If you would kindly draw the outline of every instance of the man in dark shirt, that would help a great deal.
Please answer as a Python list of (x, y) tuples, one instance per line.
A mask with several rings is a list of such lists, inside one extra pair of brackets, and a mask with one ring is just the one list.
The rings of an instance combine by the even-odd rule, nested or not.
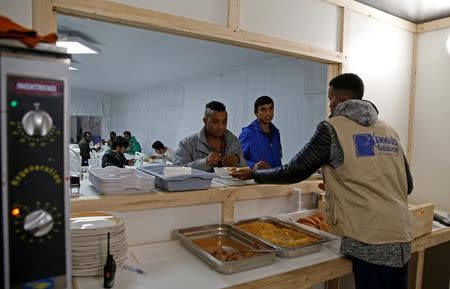
[(82, 137), (78, 144), (80, 151), (80, 155), (82, 159), (82, 166), (88, 166), (88, 161), (90, 158), (90, 151), (91, 151), (89, 143), (90, 143), (91, 139), (91, 133), (89, 132), (84, 132)]
[(126, 164), (127, 165), (134, 165), (134, 160), (127, 160), (124, 155), (125, 151), (129, 144), (128, 140), (121, 136), (116, 136), (112, 143), (112, 148), (105, 153), (102, 158), (102, 167), (113, 166), (119, 167), (120, 168), (124, 168)]
[(111, 131), (110, 134), (110, 138), (107, 142), (107, 144), (111, 149), (112, 145), (112, 144), (116, 136), (116, 132), (115, 131)]

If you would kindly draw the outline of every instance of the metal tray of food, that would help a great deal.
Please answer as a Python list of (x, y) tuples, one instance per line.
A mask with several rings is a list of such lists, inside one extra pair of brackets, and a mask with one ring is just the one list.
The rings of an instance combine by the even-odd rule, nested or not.
[[(235, 273), (267, 265), (271, 264), (275, 261), (276, 252), (274, 247), (266, 243), (227, 224), (216, 224), (180, 229), (174, 231), (174, 235), (180, 242), (184, 246), (220, 273), (229, 274)], [(234, 253), (225, 252), (220, 248), (225, 245), (241, 251)], [(270, 250), (266, 252), (246, 252), (245, 249)]]
[[(271, 217), (259, 217), (261, 218), (256, 218), (238, 221), (233, 223), (233, 226), (242, 231), (249, 234), (262, 241), (276, 248), (277, 250), (277, 255), (281, 257), (297, 257), (317, 252), (321, 249), (324, 243), (333, 240), (329, 234), (322, 234), (319, 230), (312, 231), (305, 227), (300, 227), (284, 221)], [(265, 238), (260, 234), (256, 234), (245, 229), (239, 226), (252, 223), (254, 222), (260, 222), (269, 224), (277, 227), (267, 226), (270, 228), (264, 228), (265, 232), (272, 235), (273, 239)], [(283, 245), (288, 243), (292, 243), (292, 245)], [(276, 233), (280, 233), (278, 238)], [(284, 231), (279, 231), (278, 229), (282, 229)]]

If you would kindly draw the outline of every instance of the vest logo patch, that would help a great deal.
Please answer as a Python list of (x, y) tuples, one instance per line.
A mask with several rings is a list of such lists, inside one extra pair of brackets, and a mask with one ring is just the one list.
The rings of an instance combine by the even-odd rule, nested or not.
[(375, 156), (375, 149), (380, 153), (398, 154), (399, 150), (399, 145), (396, 139), (391, 137), (379, 136), (374, 135), (376, 134), (354, 134), (353, 137), (357, 157)]

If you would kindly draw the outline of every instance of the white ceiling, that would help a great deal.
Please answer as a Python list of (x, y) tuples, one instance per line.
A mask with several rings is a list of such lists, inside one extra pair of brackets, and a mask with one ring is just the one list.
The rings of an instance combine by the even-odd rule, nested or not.
[(91, 55), (73, 55), (73, 59), (77, 62), (72, 65), (80, 70), (71, 72), (71, 87), (111, 95), (122, 95), (148, 87), (171, 82), (176, 82), (219, 71), (229, 68), (276, 57), (278, 55), (238, 47), (173, 35), (97, 21), (60, 15), (58, 19), (58, 30), (70, 30), (79, 32), (98, 42), (97, 47), (101, 49), (102, 53)]
[(355, 0), (359, 2), (378, 9), (417, 24), (443, 18), (450, 16), (450, 0)]

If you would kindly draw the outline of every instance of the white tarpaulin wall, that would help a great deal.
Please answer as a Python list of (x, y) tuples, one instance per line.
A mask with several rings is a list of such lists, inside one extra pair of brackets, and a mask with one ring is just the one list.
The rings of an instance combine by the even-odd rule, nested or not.
[(108, 138), (108, 129), (113, 130), (120, 134), (129, 129), (137, 138), (146, 154), (152, 152), (151, 145), (155, 140), (160, 140), (166, 145), (175, 149), (182, 138), (199, 130), (203, 127), (202, 119), (205, 105), (208, 101), (215, 100), (221, 101), (227, 106), (228, 116), (228, 129), (238, 136), (243, 126), (247, 125), (254, 119), (253, 106), (255, 99), (262, 95), (270, 95), (275, 100), (275, 114), (274, 123), (280, 130), (283, 149), (283, 162), (287, 162), (308, 140), (318, 124), (324, 117), (326, 105), (327, 85), (326, 65), (283, 57), (279, 57), (257, 63), (233, 68), (177, 83), (170, 83), (122, 96), (89, 96), (72, 92), (71, 111), (79, 115), (95, 115), (102, 114), (105, 122), (103, 138)]

